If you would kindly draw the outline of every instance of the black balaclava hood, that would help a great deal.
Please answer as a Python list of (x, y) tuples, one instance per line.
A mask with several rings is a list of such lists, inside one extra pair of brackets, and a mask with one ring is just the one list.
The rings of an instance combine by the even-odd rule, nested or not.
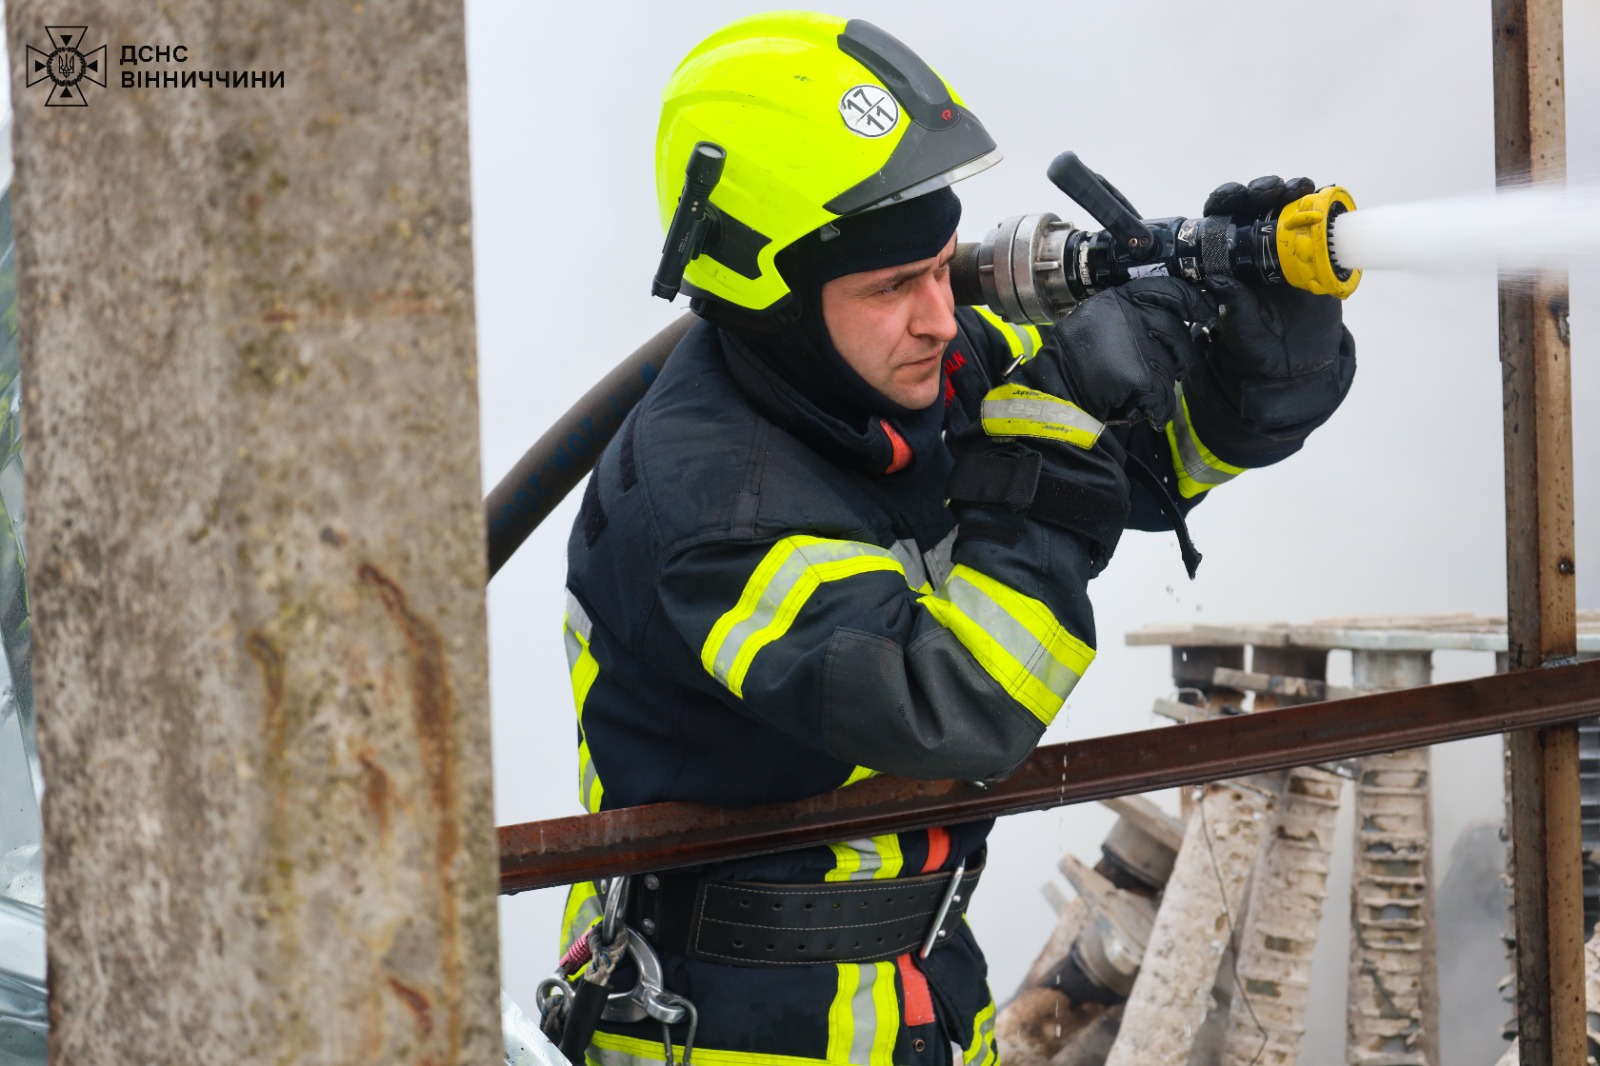
[(934, 446), (943, 423), (943, 406), (937, 401), (921, 411), (904, 408), (868, 384), (840, 355), (827, 331), (821, 308), (821, 290), (827, 282), (848, 274), (876, 270), (938, 256), (954, 233), (961, 214), (961, 203), (949, 186), (926, 194), (858, 215), (843, 217), (801, 238), (776, 256), (777, 267), (793, 292), (793, 307), (770, 324), (716, 316), (723, 329), (743, 341), (739, 354), (759, 360), (762, 369), (775, 374), (810, 406), (870, 438), (879, 419), (891, 423), (914, 456)]

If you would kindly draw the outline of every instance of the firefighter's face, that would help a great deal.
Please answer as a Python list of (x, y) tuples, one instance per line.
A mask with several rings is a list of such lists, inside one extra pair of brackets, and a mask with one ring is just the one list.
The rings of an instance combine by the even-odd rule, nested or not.
[(948, 272), (957, 241), (953, 234), (945, 248), (935, 257), (898, 266), (847, 275), (825, 283), (822, 289), (822, 311), (829, 334), (840, 355), (870, 386), (907, 409), (924, 409), (940, 398), (942, 353), (957, 331)]

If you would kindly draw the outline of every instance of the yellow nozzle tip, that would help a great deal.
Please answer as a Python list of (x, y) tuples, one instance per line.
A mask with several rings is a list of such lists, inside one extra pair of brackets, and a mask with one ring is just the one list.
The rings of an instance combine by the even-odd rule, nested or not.
[(1334, 264), (1328, 237), (1329, 219), (1340, 213), (1336, 208), (1351, 212), (1356, 208), (1350, 194), (1342, 186), (1332, 185), (1316, 191), (1289, 204), (1280, 212), (1275, 241), (1284, 280), (1292, 286), (1321, 295), (1332, 295), (1344, 299), (1354, 292), (1360, 281), (1360, 271), (1340, 271)]

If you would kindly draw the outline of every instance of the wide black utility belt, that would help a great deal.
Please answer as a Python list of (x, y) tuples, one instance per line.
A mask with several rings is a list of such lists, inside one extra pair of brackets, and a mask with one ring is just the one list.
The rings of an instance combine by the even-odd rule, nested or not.
[(698, 960), (745, 966), (778, 966), (887, 960), (908, 952), (928, 951), (947, 941), (967, 907), (983, 869), (981, 852), (970, 869), (875, 881), (848, 881), (804, 884), (706, 880), (691, 875), (653, 874), (633, 879), (627, 922), (660, 949)]

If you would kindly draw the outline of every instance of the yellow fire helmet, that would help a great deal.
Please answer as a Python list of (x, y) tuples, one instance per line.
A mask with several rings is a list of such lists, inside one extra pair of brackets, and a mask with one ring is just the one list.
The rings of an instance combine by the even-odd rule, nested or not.
[(669, 228), (683, 188), (690, 154), (698, 142), (710, 141), (726, 152), (725, 168), (709, 199), (716, 219), (715, 238), (685, 269), (683, 289), (693, 298), (725, 302), (748, 312), (774, 311), (790, 292), (773, 261), (782, 249), (831, 221), (920, 195), (980, 172), (1002, 158), (992, 138), (943, 79), (900, 41), (870, 23), (802, 12), (778, 12), (738, 20), (705, 39), (680, 64), (665, 87), (656, 148), (656, 181), (662, 230)]

